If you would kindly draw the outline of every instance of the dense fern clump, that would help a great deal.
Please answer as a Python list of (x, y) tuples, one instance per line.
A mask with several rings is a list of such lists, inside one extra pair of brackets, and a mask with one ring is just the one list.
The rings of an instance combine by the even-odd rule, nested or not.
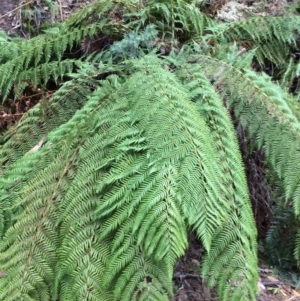
[[(275, 185), (285, 200), (280, 206), (292, 203), (293, 210), (287, 210), (295, 222), (293, 242), (295, 263), (300, 263), (299, 215), (300, 211), (300, 183), (297, 169), (300, 159), (299, 139), (300, 133), (298, 102), (286, 91), (287, 83), (293, 81), (299, 69), (289, 62), (289, 52), (297, 48), (296, 38), (300, 33), (300, 18), (296, 13), (286, 17), (256, 17), (227, 24), (219, 24), (205, 15), (196, 1), (112, 1), (98, 0), (86, 6), (63, 23), (28, 41), (0, 41), (4, 50), (0, 55), (0, 94), (4, 103), (8, 98), (18, 99), (27, 86), (45, 88), (49, 80), (61, 85), (50, 98), (45, 97), (0, 137), (0, 270), (4, 275), (0, 280), (0, 300), (82, 301), (141, 300), (168, 301), (173, 295), (172, 279), (175, 262), (184, 254), (188, 244), (188, 233), (193, 230), (206, 250), (200, 273), (210, 287), (216, 286), (220, 300), (255, 300), (258, 280), (257, 255), (257, 232), (253, 216), (244, 169), (233, 122), (240, 121), (253, 148), (264, 149), (269, 182)], [(77, 46), (84, 39), (95, 35), (114, 36), (111, 44), (79, 59), (66, 57), (65, 52)], [(271, 61), (283, 75), (276, 83), (267, 75), (253, 70), (255, 64), (263, 65)]]

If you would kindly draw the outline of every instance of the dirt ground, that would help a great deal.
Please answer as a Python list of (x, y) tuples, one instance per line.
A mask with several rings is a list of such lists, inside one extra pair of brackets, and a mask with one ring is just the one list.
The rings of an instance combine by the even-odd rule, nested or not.
[[(178, 261), (174, 273), (174, 299), (169, 301), (217, 301), (218, 299), (215, 290), (209, 290), (200, 277), (200, 264), (203, 256), (204, 250), (195, 237), (195, 235), (191, 235), (189, 247), (185, 256)], [(258, 285), (259, 294), (257, 297), (257, 301), (300, 301), (300, 289), (296, 289), (292, 284), (276, 275), (273, 269), (262, 263), (259, 264), (260, 277)], [(41, 12), (41, 18), (53, 18), (50, 14), (49, 9), (41, 4), (41, 1), (35, 0), (36, 1), (8, 0), (0, 0), (0, 29), (11, 35), (18, 34), (25, 38), (30, 38), (29, 32), (22, 27), (22, 17), (20, 9), (26, 7), (38, 7)], [(93, 1), (73, 0), (61, 0), (59, 8), (55, 14), (55, 20), (62, 20), (67, 18), (70, 13), (87, 3)], [(38, 22), (33, 18), (32, 22)]]
[(3, 0), (1, 1), (0, 10), (0, 29), (6, 32), (8, 32), (12, 27), (12, 19), (13, 13), (9, 13), (15, 8), (17, 0)]
[(58, 21), (62, 21), (68, 17), (73, 12), (85, 5), (96, 0), (61, 0), (49, 2), (55, 4), (51, 5), (46, 5), (44, 0), (0, 0), (0, 30), (4, 31), (9, 35), (19, 35), (24, 38), (30, 38), (30, 27), (39, 30), (39, 27), (46, 22), (50, 24)]

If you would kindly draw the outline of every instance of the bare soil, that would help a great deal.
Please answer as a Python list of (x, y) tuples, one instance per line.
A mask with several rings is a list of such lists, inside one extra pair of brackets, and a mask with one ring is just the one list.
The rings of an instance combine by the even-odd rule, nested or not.
[(0, 11), (0, 30), (2, 30), (6, 32), (9, 32), (13, 27), (13, 16), (15, 15), (14, 12), (11, 11), (18, 6), (18, 4), (19, 0), (1, 0)]
[(66, 19), (69, 15), (83, 6), (96, 0), (66, 0), (52, 1), (54, 10), (42, 0), (0, 0), (0, 30), (4, 31), (9, 35), (18, 35), (24, 38), (30, 38), (30, 32), (29, 28), (32, 26), (38, 32), (41, 25), (46, 22), (51, 24)]

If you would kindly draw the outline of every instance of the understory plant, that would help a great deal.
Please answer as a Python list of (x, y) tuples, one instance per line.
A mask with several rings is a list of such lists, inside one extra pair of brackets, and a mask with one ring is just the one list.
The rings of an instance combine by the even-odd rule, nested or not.
[[(298, 172), (300, 157), (300, 129), (298, 104), (291, 92), (297, 95), (297, 89), (287, 90), (288, 82), (296, 82), (299, 63), (291, 60), (291, 52), (297, 51), (297, 38), (300, 33), (300, 17), (296, 12), (281, 16), (254, 17), (230, 23), (219, 23), (204, 13), (205, 8), (196, 1), (181, 0), (171, 1), (98, 0), (84, 7), (64, 22), (29, 40), (0, 39), (0, 91), (3, 103), (13, 99), (17, 102), (30, 88), (42, 92), (39, 102), (25, 113), (19, 121), (0, 136), (0, 300), (69, 301), (98, 300), (148, 300), (158, 301), (169, 300), (173, 295), (172, 277), (175, 264), (188, 247), (188, 234), (193, 230), (205, 249), (205, 255), (201, 264), (201, 275), (210, 287), (216, 287), (220, 300), (255, 300), (258, 280), (257, 253), (257, 232), (250, 201), (244, 168), (234, 125), (238, 122), (244, 130), (252, 148), (264, 150), (269, 182), (275, 184), (282, 197), (281, 206), (291, 206), (293, 218), (297, 221), (300, 211), (300, 183)], [(294, 260), (300, 262), (300, 230), (295, 227)], [(269, 64), (277, 68), (276, 79), (254, 67)], [(83, 49), (81, 57), (69, 55), (83, 43), (95, 51)], [(49, 96), (47, 89), (51, 83), (57, 86), (57, 91)]]

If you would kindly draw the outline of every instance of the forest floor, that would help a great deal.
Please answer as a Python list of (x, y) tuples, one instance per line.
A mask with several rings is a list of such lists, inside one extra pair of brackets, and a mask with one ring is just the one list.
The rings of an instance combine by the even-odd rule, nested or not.
[[(50, 7), (42, 5), (43, 1), (37, 1), (29, 0), (25, 1), (17, 0), (1, 0), (0, 11), (0, 30), (4, 31), (9, 35), (18, 35), (24, 38), (30, 38), (30, 30), (24, 26), (26, 22), (38, 28), (44, 18), (53, 22), (64, 20), (74, 11), (92, 1), (80, 0), (60, 0), (56, 11), (51, 11)], [(189, 247), (184, 257), (179, 260), (175, 268), (173, 280), (174, 280), (174, 299), (171, 301), (218, 301), (217, 295), (215, 290), (209, 290), (200, 277), (200, 267), (204, 252), (203, 248), (194, 235), (190, 235)], [(300, 301), (300, 289), (295, 288), (294, 284), (283, 278), (278, 276), (275, 270), (260, 262), (259, 266), (260, 276), (258, 287), (259, 294), (256, 299), (259, 301)], [(25, 17), (20, 13), (23, 8), (39, 11), (39, 14), (28, 14)], [(272, 4), (274, 9), (278, 9), (285, 0), (277, 0), (270, 4), (270, 8)]]
[(69, 15), (83, 6), (95, 0), (66, 0), (52, 1), (58, 3), (58, 5), (50, 5), (51, 1), (35, 0), (1, 0), (0, 9), (0, 30), (4, 31), (9, 35), (13, 36), (17, 35), (23, 38), (30, 38), (30, 31), (33, 30), (38, 33), (43, 23), (53, 24), (58, 21), (64, 21)]

